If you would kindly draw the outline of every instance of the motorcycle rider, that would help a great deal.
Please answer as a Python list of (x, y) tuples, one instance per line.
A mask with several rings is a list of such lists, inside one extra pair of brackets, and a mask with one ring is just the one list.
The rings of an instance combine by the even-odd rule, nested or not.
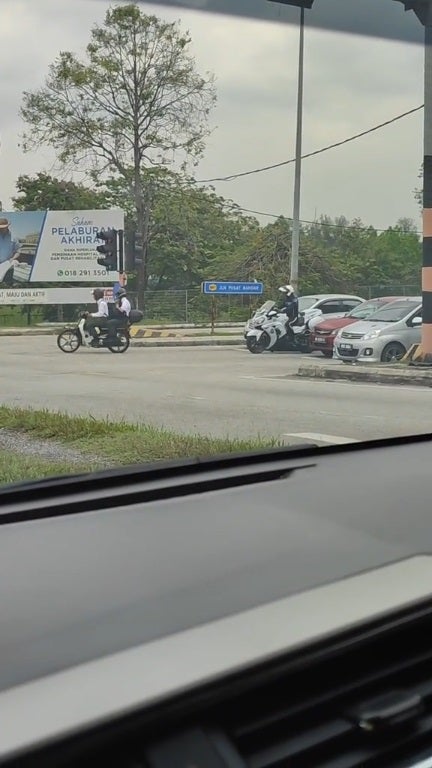
[(127, 323), (131, 310), (131, 305), (129, 300), (127, 297), (127, 291), (121, 287), (117, 294), (117, 302), (111, 318), (108, 322), (108, 339), (112, 341), (115, 339), (117, 329), (124, 327)]
[(295, 337), (294, 332), (291, 326), (298, 317), (298, 299), (292, 285), (287, 284), (279, 287), (279, 291), (282, 295), (282, 300), (281, 304), (278, 308), (280, 313), (286, 314), (287, 318), (286, 327), (287, 336), (293, 341)]
[(92, 291), (93, 299), (97, 302), (97, 311), (93, 313), (88, 313), (86, 316), (85, 330), (89, 332), (93, 339), (90, 346), (98, 346), (99, 343), (98, 338), (98, 334), (102, 328), (107, 326), (109, 314), (108, 305), (104, 297), (104, 290), (97, 288)]

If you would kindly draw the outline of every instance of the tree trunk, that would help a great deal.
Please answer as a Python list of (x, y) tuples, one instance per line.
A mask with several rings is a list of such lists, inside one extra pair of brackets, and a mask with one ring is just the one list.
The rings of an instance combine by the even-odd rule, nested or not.
[(137, 232), (141, 238), (142, 244), (142, 261), (138, 264), (137, 273), (137, 297), (138, 307), (141, 311), (145, 312), (145, 293), (147, 286), (149, 274), (148, 269), (148, 259), (150, 232), (150, 222), (152, 199), (152, 190), (148, 180), (144, 189), (143, 187), (140, 175), (136, 172), (135, 179), (135, 204), (136, 210)]

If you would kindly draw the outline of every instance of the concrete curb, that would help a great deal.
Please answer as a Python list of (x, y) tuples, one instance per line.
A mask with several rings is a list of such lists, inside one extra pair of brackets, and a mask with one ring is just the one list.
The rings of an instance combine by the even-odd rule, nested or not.
[(10, 328), (0, 329), (0, 337), (34, 336), (46, 336), (57, 335), (62, 330), (64, 326), (56, 328), (43, 329), (37, 328), (22, 328), (24, 329), (16, 328)]
[(240, 346), (244, 345), (244, 339), (229, 339), (231, 338), (223, 339), (196, 339), (192, 338), (185, 338), (174, 340), (169, 339), (163, 340), (139, 340), (131, 339), (131, 347), (201, 347), (224, 346)]
[(299, 367), (296, 376), (300, 378), (328, 380), (334, 380), (360, 382), (367, 383), (378, 383), (390, 385), (404, 385), (426, 387), (432, 387), (432, 369), (424, 370), (392, 366), (391, 369), (385, 366), (382, 371), (375, 368), (367, 369), (366, 367), (348, 366), (339, 368), (338, 366), (318, 366), (306, 365)]
[(155, 338), (178, 338), (181, 334), (165, 330), (160, 330), (146, 329), (138, 327), (132, 327), (130, 331), (130, 339)]

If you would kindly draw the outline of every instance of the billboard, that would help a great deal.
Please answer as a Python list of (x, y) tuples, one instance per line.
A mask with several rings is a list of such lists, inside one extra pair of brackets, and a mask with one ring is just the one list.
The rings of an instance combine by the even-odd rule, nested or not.
[(110, 281), (110, 276), (105, 269), (97, 264), (98, 253), (95, 248), (102, 243), (95, 236), (100, 230), (109, 228), (124, 229), (124, 215), (122, 210), (112, 210), (0, 212), (0, 287), (19, 287), (25, 284), (34, 282), (43, 283), (75, 283), (79, 282), (106, 283)]
[[(62, 288), (33, 288), (29, 287), (13, 288), (0, 288), (0, 306), (21, 305), (63, 305), (67, 304), (88, 305), (95, 303), (92, 294), (92, 289), (83, 287), (71, 287)], [(100, 286), (104, 292), (106, 301), (114, 301), (114, 287)]]

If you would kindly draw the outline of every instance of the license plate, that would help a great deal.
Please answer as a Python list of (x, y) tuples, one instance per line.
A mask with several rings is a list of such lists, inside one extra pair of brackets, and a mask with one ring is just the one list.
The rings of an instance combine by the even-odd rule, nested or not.
[(318, 344), (324, 344), (326, 343), (326, 339), (321, 337), (315, 337), (315, 338), (314, 342)]
[(353, 348), (352, 345), (353, 344), (341, 343), (340, 345), (341, 349), (344, 349), (349, 350)]

